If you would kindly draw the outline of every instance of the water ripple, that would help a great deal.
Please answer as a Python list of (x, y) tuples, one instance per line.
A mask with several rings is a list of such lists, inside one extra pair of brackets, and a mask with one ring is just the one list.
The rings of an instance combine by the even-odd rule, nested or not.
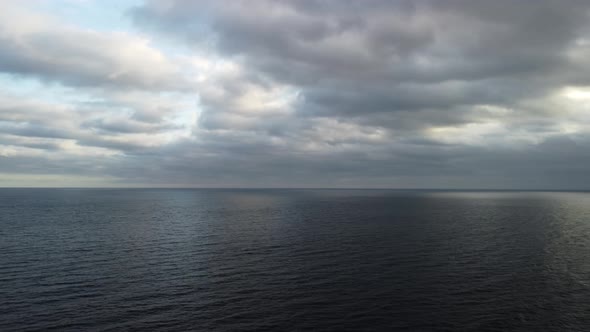
[(551, 330), (587, 331), (590, 321), (590, 193), (531, 193), (497, 192), (491, 193), (307, 190), (76, 190), (0, 189), (0, 331), (146, 331), (280, 331), (409, 330), (510, 331)]

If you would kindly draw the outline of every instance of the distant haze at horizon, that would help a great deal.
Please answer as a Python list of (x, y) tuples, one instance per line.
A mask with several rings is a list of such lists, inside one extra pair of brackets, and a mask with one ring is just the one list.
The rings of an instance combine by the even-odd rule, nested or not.
[(239, 188), (308, 188), (510, 190), (590, 190), (590, 2), (573, 0), (536, 2), (452, 0), (282, 1), (97, 0), (15, 1), (0, 1), (0, 187)]
[(154, 186), (58, 186), (32, 186), (1, 186), (0, 189), (37, 189), (60, 190), (76, 189), (135, 190), (147, 190), (151, 189), (158, 190), (232, 190), (258, 191), (267, 190), (271, 191), (276, 190), (294, 191), (301, 190), (317, 190), (336, 191), (340, 190), (377, 191), (406, 192), (573, 192), (590, 192), (590, 189), (554, 188), (477, 188), (473, 187), (459, 188), (428, 188), (424, 187), (408, 188), (382, 187), (315, 187), (311, 186), (303, 187), (238, 187), (210, 187)]

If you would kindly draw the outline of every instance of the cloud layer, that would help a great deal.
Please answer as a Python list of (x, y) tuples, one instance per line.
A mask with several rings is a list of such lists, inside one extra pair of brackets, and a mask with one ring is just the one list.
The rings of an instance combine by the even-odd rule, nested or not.
[(68, 17), (13, 1), (0, 3), (0, 84), (6, 87), (0, 95), (0, 185), (58, 185), (241, 187), (331, 187), (587, 189), (590, 134), (590, 5), (585, 1), (538, 1), (524, 4), (511, 1), (300, 1), (211, 1), (153, 0), (129, 7), (120, 18), (130, 24), (125, 28), (98, 29), (74, 24)]

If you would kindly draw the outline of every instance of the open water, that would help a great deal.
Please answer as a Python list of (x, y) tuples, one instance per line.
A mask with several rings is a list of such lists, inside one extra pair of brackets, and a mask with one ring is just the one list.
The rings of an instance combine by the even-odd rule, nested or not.
[(581, 192), (495, 192), (344, 190), (28, 189), (0, 189), (0, 331), (385, 331), (398, 330), (421, 331), (444, 330), (469, 331), (590, 331), (590, 194)]

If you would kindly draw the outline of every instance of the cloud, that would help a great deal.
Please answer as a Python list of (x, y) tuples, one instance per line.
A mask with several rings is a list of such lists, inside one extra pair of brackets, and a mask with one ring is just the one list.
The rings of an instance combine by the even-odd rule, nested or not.
[(66, 85), (80, 87), (106, 87), (129, 88), (148, 90), (172, 90), (185, 89), (185, 83), (179, 67), (159, 50), (151, 46), (148, 38), (124, 32), (113, 32), (103, 33), (69, 25), (47, 15), (30, 12), (6, 1), (2, 6), (0, 13), (0, 68), (3, 72), (21, 76), (32, 76), (48, 82), (58, 82)]
[[(278, 84), (294, 85), (301, 94), (300, 112), (307, 114), (366, 117), (370, 113), (431, 108), (448, 109), (465, 105), (514, 103), (527, 98), (538, 98), (569, 80), (578, 67), (584, 68), (570, 56), (580, 49), (574, 45), (588, 19), (588, 5), (577, 0), (558, 5), (550, 1), (541, 1), (532, 6), (501, 1), (494, 5), (481, 1), (410, 2), (406, 1), (369, 1), (358, 4), (347, 1), (265, 1), (199, 2), (176, 0), (163, 3), (154, 1), (133, 10), (131, 14), (139, 25), (159, 28), (160, 32), (183, 37), (188, 44), (201, 48), (203, 39), (210, 39), (220, 53), (230, 57), (240, 57), (253, 73), (271, 78)], [(207, 29), (195, 29), (195, 21), (207, 24)]]
[(66, 22), (15, 2), (0, 4), (0, 71), (12, 77), (12, 82), (35, 80), (45, 88), (62, 87), (49, 95), (18, 91), (0, 95), (0, 154), (4, 161), (0, 173), (35, 175), (104, 178), (106, 183), (153, 186), (279, 186), (507, 188), (581, 188), (590, 175), (583, 165), (590, 161), (586, 148), (590, 137), (590, 56), (590, 3), (575, 0), (526, 2), (454, 0), (444, 1), (239, 0), (229, 1), (148, 0), (123, 13), (135, 26), (127, 31), (98, 31)]

